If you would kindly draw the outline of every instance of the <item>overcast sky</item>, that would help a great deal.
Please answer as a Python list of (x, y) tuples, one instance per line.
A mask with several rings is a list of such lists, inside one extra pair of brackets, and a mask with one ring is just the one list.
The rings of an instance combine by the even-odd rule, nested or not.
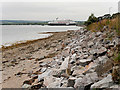
[(94, 2), (90, 2), (90, 0), (83, 0), (79, 2), (49, 2), (45, 0), (47, 2), (2, 2), (2, 19), (5, 20), (43, 20), (53, 20), (57, 17), (59, 17), (59, 19), (64, 19), (81, 20), (87, 20), (88, 16), (92, 13), (96, 14), (94, 15), (96, 16), (100, 16), (109, 13), (109, 8), (112, 7), (110, 10), (110, 14), (118, 12), (118, 0), (110, 0), (106, 2), (102, 1), (99, 0), (99, 2), (94, 0), (92, 1)]

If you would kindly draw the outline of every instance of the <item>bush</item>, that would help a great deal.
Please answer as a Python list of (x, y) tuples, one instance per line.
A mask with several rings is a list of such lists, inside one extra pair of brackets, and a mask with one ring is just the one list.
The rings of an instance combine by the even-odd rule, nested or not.
[(93, 23), (98, 21), (98, 19), (93, 15), (95, 14), (91, 14), (91, 17), (90, 15), (88, 19), (85, 23), (86, 27), (87, 26)]

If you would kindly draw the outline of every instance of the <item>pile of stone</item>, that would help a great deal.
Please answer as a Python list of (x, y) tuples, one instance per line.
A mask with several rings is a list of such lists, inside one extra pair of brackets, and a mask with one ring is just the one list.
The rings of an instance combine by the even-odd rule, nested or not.
[(120, 86), (114, 83), (112, 79), (111, 71), (113, 66), (112, 63), (111, 57), (113, 56), (113, 52), (111, 51), (117, 44), (118, 46), (118, 37), (115, 37), (111, 40), (107, 39), (106, 32), (107, 34), (107, 31), (101, 32), (92, 32), (85, 29), (79, 29), (81, 30), (74, 31), (74, 33), (75, 37), (72, 37), (64, 41), (62, 45), (63, 45), (63, 49), (61, 53), (55, 57), (54, 58), (53, 56), (54, 60), (46, 63), (40, 63), (40, 69), (37, 74), (33, 73), (30, 75), (32, 79), (24, 81), (23, 86), (21, 87), (26, 88), (70, 88), (87, 88), (85, 89), (94, 88), (120, 88)]

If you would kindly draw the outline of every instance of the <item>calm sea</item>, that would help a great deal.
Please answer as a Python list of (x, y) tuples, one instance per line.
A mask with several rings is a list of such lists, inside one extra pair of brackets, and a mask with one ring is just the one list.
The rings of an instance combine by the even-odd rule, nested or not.
[(41, 34), (39, 33), (46, 32), (58, 32), (70, 30), (77, 30), (82, 27), (74, 26), (49, 26), (33, 25), (4, 25), (3, 25), (1, 30), (0, 28), (0, 35), (2, 35), (2, 37), (0, 37), (1, 40), (2, 38), (2, 43), (1, 41), (0, 46), (3, 45), (8, 46), (12, 44), (12, 43), (16, 43), (16, 42), (20, 43), (21, 41), (23, 42), (27, 40), (32, 40), (42, 38), (48, 37), (50, 35), (48, 34)]

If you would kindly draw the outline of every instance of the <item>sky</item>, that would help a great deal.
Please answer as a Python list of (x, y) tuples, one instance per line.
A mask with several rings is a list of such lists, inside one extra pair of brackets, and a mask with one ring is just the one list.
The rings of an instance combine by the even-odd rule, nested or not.
[(42, 1), (32, 0), (28, 2), (23, 2), (23, 0), (21, 2), (16, 0), (17, 1), (12, 0), (8, 2), (8, 1), (5, 0), (0, 3), (1, 4), (0, 7), (2, 15), (2, 19), (5, 20), (35, 20), (44, 21), (53, 20), (58, 17), (60, 19), (69, 19), (77, 21), (83, 21), (87, 20), (90, 14), (93, 13), (94, 13), (94, 15), (98, 17), (99, 16), (103, 16), (101, 15), (108, 14), (109, 12), (109, 8), (110, 10), (110, 14), (112, 14), (118, 12), (118, 1), (120, 0), (68, 0), (70, 1), (66, 0), (44, 0)]

